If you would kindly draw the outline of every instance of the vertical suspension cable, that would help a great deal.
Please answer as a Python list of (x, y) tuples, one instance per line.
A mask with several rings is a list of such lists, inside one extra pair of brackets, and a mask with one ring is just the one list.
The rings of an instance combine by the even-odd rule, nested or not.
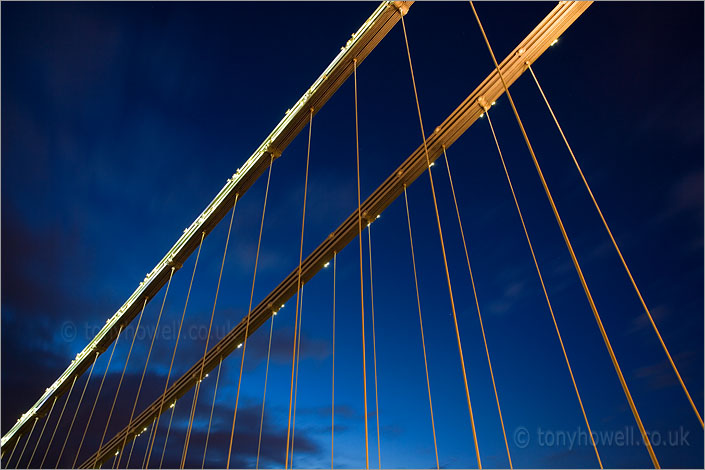
[(406, 188), (406, 184), (404, 184), (404, 192), (406, 212), (409, 231), (411, 253), (416, 295), (418, 308), (423, 352), (425, 369), (430, 411), (435, 454), (437, 469), (440, 469), (435, 428), (435, 423), (431, 396), (430, 381), (429, 377), (423, 325), (417, 276), (413, 241), (408, 204), (408, 200)]
[[(270, 163), (268, 171), (267, 181), (263, 206), (260, 229), (257, 246), (255, 263), (252, 283), (251, 292), (246, 320), (245, 337), (243, 341), (240, 370), (239, 374), (235, 406), (231, 431), (229, 448), (226, 468), (229, 468), (235, 425), (236, 420), (240, 394), (242, 377), (244, 366), (245, 355), (249, 333), (250, 315), (251, 315), (254, 292), (260, 250), (265, 216), (269, 187), (274, 157), (273, 153), (270, 158)], [(311, 109), (311, 118), (313, 111)]]
[(650, 312), (621, 251), (612, 233), (581, 168), (549, 102), (538, 80), (528, 61), (526, 64), (536, 84), (559, 131), (585, 186), (592, 200), (606, 230), (618, 255), (643, 308), (656, 335), (686, 396), (702, 427), (704, 425), (702, 417), (693, 400), (670, 353)]
[[(136, 438), (144, 432), (149, 432), (148, 438), (151, 434), (154, 422), (152, 422), (149, 427), (150, 428), (144, 428), (142, 432), (135, 436), (135, 439), (133, 439), (131, 449), (127, 459), (125, 468), (129, 468), (129, 465), (134, 448), (134, 445)], [(117, 463), (116, 468), (119, 468), (119, 462), (120, 464), (119, 458)]]
[(469, 259), (469, 255), (456, 196), (452, 179), (450, 168), (448, 162), (445, 145), (443, 151), (455, 208), (458, 220), (460, 232), (469, 273), (475, 302), (488, 363), (494, 393), (496, 401), (502, 430), (510, 468), (514, 469), (509, 448), (500, 404), (488, 347), (476, 288), (474, 277)]
[(25, 450), (30, 439), (37, 422), (39, 419), (39, 417), (36, 417), (26, 441), (20, 454), (17, 462), (16, 463), (16, 468), (18, 468)]
[(175, 410), (176, 402), (175, 402), (170, 405), (171, 410), (170, 417), (168, 425), (162, 452), (160, 459), (159, 469), (163, 468), (162, 467), (163, 461), (168, 440)]
[(337, 252), (334, 252), (333, 287), (333, 314), (332, 337), (332, 379), (331, 377), (332, 386), (331, 397), (332, 395), (331, 414), (331, 470), (333, 469), (334, 455), (334, 434), (335, 394), (335, 324), (336, 302), (336, 288)]
[(19, 444), (20, 438), (23, 436), (21, 435), (19, 436), (15, 444), (12, 449), (8, 458), (4, 463), (4, 467), (6, 468), (10, 468), (10, 462), (13, 455)]
[[(127, 427), (128, 431), (132, 424), (132, 422), (141, 391), (144, 379), (149, 362), (160, 323), (161, 318), (168, 294), (171, 281), (176, 268), (172, 266), (171, 268), (165, 293), (160, 309), (152, 338), (145, 363), (135, 399)], [(129, 433), (130, 432), (126, 432), (121, 449), (125, 447)], [(116, 467), (120, 467), (119, 466), (123, 453), (120, 453), (118, 457)], [(132, 450), (128, 456), (128, 461), (126, 464), (126, 468), (129, 464), (129, 459), (131, 458)], [(149, 432), (147, 445), (149, 446), (149, 439), (151, 436), (151, 431)]]
[(43, 426), (38, 439), (36, 443), (27, 466), (29, 469), (32, 461), (41, 440), (44, 431), (48, 423), (54, 407), (58, 398), (56, 395), (44, 422)]
[[(162, 397), (154, 428), (154, 438), (149, 446), (145, 469), (148, 468), (154, 443), (156, 439), (160, 417), (164, 409), (164, 403), (170, 377), (173, 367), (181, 333), (185, 316), (196, 271), (204, 238), (207, 232), (203, 231), (198, 247), (197, 254), (189, 285), (188, 291), (177, 334), (170, 364), (162, 395)], [(165, 438), (164, 447), (166, 447), (167, 440)], [(172, 417), (173, 415), (173, 408), (172, 406)]]
[(157, 423), (155, 419), (152, 424), (148, 437), (147, 445), (143, 459), (142, 464), (139, 468), (146, 469), (146, 465), (147, 457), (149, 450), (150, 446), (150, 442), (153, 438), (156, 439), (157, 427)]
[(126, 357), (125, 363), (112, 404), (102, 437), (96, 453), (96, 459), (93, 465), (97, 465), (100, 453), (111, 419), (124, 376), (127, 368), (136, 337), (138, 333), (145, 308), (147, 303), (146, 299), (139, 315), (138, 322), (130, 346), (128, 353)]
[(556, 219), (587, 298), (616, 371), (621, 385), (638, 426), (650, 457), (655, 468), (660, 468), (660, 466), (636, 407), (602, 322), (580, 266), (561, 219), (527, 134), (510, 93), (488, 39), (472, 1), (470, 4), (491, 56), (508, 98), (516, 119), (521, 131), (539, 177)]
[[(162, 451), (162, 455), (160, 461), (160, 469), (162, 468), (163, 460), (165, 454), (166, 446), (166, 441), (165, 439), (165, 444)], [(173, 418), (173, 411), (175, 410), (172, 410), (172, 412), (169, 425), (167, 431), (167, 439), (168, 437), (169, 432), (171, 425), (171, 421)], [(173, 405), (175, 407), (176, 402), (174, 402)]]
[(264, 387), (262, 406), (260, 425), (259, 432), (257, 452), (256, 465), (256, 469), (260, 468), (259, 467), (259, 461), (261, 445), (262, 437), (263, 422), (265, 406), (266, 393), (267, 387), (268, 373), (270, 358), (272, 338), (274, 318), (276, 316), (276, 312), (273, 312), (270, 321), (270, 327), (267, 356)]
[(106, 377), (118, 342), (122, 331), (124, 326), (120, 326), (117, 336), (114, 342), (108, 362), (105, 370), (95, 399), (83, 434), (72, 465), (72, 468), (75, 468), (84, 440), (90, 425), (92, 417), (99, 399), (102, 388)]
[(369, 470), (369, 452), (367, 398), (366, 361), (364, 298), (364, 287), (362, 249), (362, 223), (361, 206), (360, 183), (359, 131), (358, 118), (357, 89), (357, 80), (356, 76), (357, 60), (356, 57), (353, 61), (354, 91), (355, 117), (356, 160), (357, 168), (357, 188), (358, 210), (358, 227), (359, 249), (360, 278), (362, 341), (363, 370), (364, 416), (365, 442), (365, 455), (366, 469)]
[(294, 391), (293, 414), (291, 437), (291, 468), (293, 468), (294, 447), (295, 427), (295, 423), (297, 404), (298, 379), (300, 354), (301, 336), (302, 321), (304, 289), (302, 285), (301, 292), (301, 297), (299, 319), (298, 340), (296, 356), (296, 365), (295, 382)]
[(591, 441), (596, 456), (601, 469), (603, 468), (601, 460), (594, 438), (573, 373), (562, 338), (544, 282), (533, 248), (513, 186), (493, 127), (488, 108), (484, 108), (488, 119), (488, 123), (494, 139), (507, 181), (513, 197), (517, 210), (537, 272), (547, 304), (557, 335), (571, 379)]
[(209, 440), (209, 436), (211, 427), (212, 419), (215, 405), (221, 367), (222, 365), (223, 358), (221, 355), (219, 362), (216, 378), (215, 386), (213, 396), (213, 398), (206, 437), (204, 448), (204, 452), (202, 462), (202, 470), (204, 469)]
[[(129, 460), (132, 454), (134, 447), (136, 439), (141, 433), (134, 436), (136, 437), (132, 439), (128, 459), (128, 463), (127, 463), (125, 468), (129, 468)], [(114, 463), (113, 468), (119, 468), (119, 457), (118, 460)]]
[(410, 68), (412, 82), (423, 142), (424, 149), (427, 163), (427, 167), (433, 200), (442, 251), (449, 294), (456, 334), (463, 375), (467, 403), (469, 412), (478, 467), (482, 468), (473, 413), (472, 409), (462, 348), (453, 296), (451, 283), (440, 219), (431, 170), (431, 164), (426, 139), (415, 81), (409, 46), (404, 20), (404, 15), (400, 12), (401, 19), (406, 47)]
[(378, 459), (379, 469), (381, 470), (381, 450), (380, 439), (379, 416), (378, 393), (377, 368), (376, 351), (375, 321), (374, 308), (372, 265), (371, 228), (371, 222), (369, 222), (367, 227), (368, 229), (368, 245), (369, 259), (370, 281), (370, 291), (371, 313), (372, 324), (373, 344), (373, 360), (374, 368), (375, 390), (375, 405), (378, 451)]
[(142, 464), (141, 464), (140, 468), (144, 469), (146, 464), (147, 456), (153, 438), (156, 438), (156, 433), (157, 429), (155, 425), (157, 424), (155, 419), (152, 424), (149, 431), (148, 436), (147, 444), (143, 458)]
[(56, 424), (48, 444), (46, 448), (44, 456), (40, 464), (39, 468), (42, 468), (48, 454), (49, 448), (50, 448), (62, 418), (62, 417), (72, 393), (72, 391), (77, 380), (78, 376), (75, 376), (69, 391), (65, 402), (60, 413)]
[(295, 316), (294, 341), (292, 356), (292, 363), (289, 407), (287, 433), (286, 449), (285, 466), (285, 470), (288, 468), (289, 458), (289, 447), (291, 427), (292, 409), (292, 403), (294, 384), (294, 369), (296, 357), (297, 333), (299, 318), (299, 306), (301, 286), (302, 262), (304, 232), (308, 177), (311, 144), (312, 120), (314, 109), (310, 107), (309, 123), (308, 144), (306, 162), (305, 182), (304, 189), (304, 196), (302, 216), (299, 263), (298, 268), (297, 295), (296, 308)]
[[(148, 436), (147, 446), (145, 450), (145, 454), (141, 468), (147, 468), (149, 457), (151, 454), (151, 450), (157, 435), (158, 429), (159, 418), (163, 409), (160, 406), (159, 413), (156, 418)], [(154, 341), (158, 330), (159, 323), (168, 293), (169, 285), (167, 285), (167, 289), (163, 300), (156, 328), (152, 341)], [(171, 281), (171, 277), (175, 271), (175, 267), (172, 267), (171, 273), (169, 281)], [(149, 361), (149, 353), (147, 359)], [(178, 335), (177, 340), (178, 342)], [(151, 354), (151, 347), (150, 352)], [(168, 384), (168, 377), (167, 382)]]
[[(67, 443), (79, 410), (89, 382), (94, 368), (99, 354), (97, 350), (83, 389), (73, 417), (71, 423), (67, 432), (66, 433), (64, 443), (62, 446), (59, 456), (56, 463), (55, 468), (59, 468), (60, 461)], [(146, 299), (145, 302), (146, 305)]]
[(208, 349), (213, 320), (217, 302), (219, 290), (231, 232), (237, 202), (239, 198), (239, 193), (236, 193), (230, 221), (219, 275), (215, 297), (207, 335), (203, 357), (201, 361), (201, 367), (199, 376), (199, 380), (196, 384), (194, 394), (188, 426), (180, 465), (180, 469), (184, 469), (190, 438), (200, 387), (200, 383), (202, 379), (205, 365), (205, 359)]

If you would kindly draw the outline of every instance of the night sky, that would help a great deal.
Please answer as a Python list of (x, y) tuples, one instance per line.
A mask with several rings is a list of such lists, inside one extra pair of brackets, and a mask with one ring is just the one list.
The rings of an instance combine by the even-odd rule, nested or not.
[[(2, 72), (2, 434), (6, 433), (90, 340), (317, 77), (378, 4), (374, 3), (2, 3)], [(703, 409), (703, 3), (595, 3), (533, 66), (701, 414)], [(479, 119), (448, 151), (513, 462), (516, 467), (598, 467), (538, 279), (487, 122)], [(530, 74), (525, 74), (510, 88), (648, 432), (660, 438), (654, 449), (663, 467), (703, 467), (703, 432), (658, 342)], [(648, 467), (651, 463), (505, 95), (490, 111), (591, 423), (605, 467)], [(371, 225), (381, 461), (384, 467), (436, 467), (404, 202), (400, 197)], [(408, 190), (440, 462), (442, 467), (477, 467), (428, 176), (422, 175)], [(425, 128), (432, 131), (492, 70), (492, 63), (468, 3), (415, 3), (405, 18)], [(361, 190), (364, 199), (422, 142), (400, 23), (358, 68)], [(333, 274), (332, 264), (304, 287), (294, 467), (330, 466)], [(351, 78), (313, 119), (304, 258), (356, 208), (354, 109)], [(440, 159), (433, 170), (483, 466), (509, 467), (445, 165)], [(337, 256), (335, 379), (335, 467), (365, 467), (358, 247), (356, 239)], [(273, 165), (254, 299), (255, 305), (298, 264), (307, 128)], [(266, 178), (260, 178), (237, 206), (215, 316), (211, 344), (233, 328), (247, 312)], [(260, 467), (281, 467), (284, 463), (295, 302), (290, 300), (274, 321)], [(230, 215), (204, 241), (170, 382), (181, 376), (203, 352)], [(248, 342), (230, 467), (255, 467), (269, 322)], [(172, 280), (137, 409), (138, 413), (163, 391), (194, 262), (193, 255)], [(498, 59), (503, 59), (555, 4), (480, 3), (476, 6)], [(205, 466), (225, 467), (241, 357), (239, 350), (222, 363)], [(127, 424), (165, 291), (146, 307), (105, 440)], [(135, 329), (132, 325), (119, 338), (78, 463), (97, 450)], [(71, 467), (109, 358), (105, 353), (98, 360), (59, 466)], [(201, 389), (186, 466), (200, 467), (215, 383), (214, 370)], [(377, 466), (367, 233), (364, 239), (370, 465)], [(179, 466), (192, 395), (191, 391), (176, 404), (163, 467)], [(77, 381), (43, 467), (54, 467), (87, 375)], [(40, 465), (65, 398), (58, 400), (31, 466)], [(169, 417), (162, 416), (150, 467), (158, 466)], [(142, 466), (147, 434), (137, 438), (130, 467)], [(19, 465), (28, 466), (41, 420)], [(516, 441), (525, 429), (529, 443)], [(621, 432), (628, 442), (612, 441)]]

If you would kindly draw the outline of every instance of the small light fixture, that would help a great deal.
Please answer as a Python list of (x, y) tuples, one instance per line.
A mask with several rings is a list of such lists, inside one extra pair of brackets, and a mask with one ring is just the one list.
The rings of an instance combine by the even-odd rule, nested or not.
[(239, 343), (237, 347), (238, 349), (242, 347), (243, 344), (241, 343), (240, 344)]
[(558, 41), (558, 38), (557, 38), (555, 39), (554, 39), (550, 45), (550, 46), (554, 46)]
[(324, 264), (324, 268), (325, 268), (329, 267), (330, 263), (331, 262), (327, 262)]

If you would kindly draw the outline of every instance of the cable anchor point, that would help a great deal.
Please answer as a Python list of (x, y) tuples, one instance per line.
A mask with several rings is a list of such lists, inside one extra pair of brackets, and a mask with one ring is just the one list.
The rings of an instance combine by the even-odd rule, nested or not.
[(401, 1), (395, 1), (392, 3), (395, 8), (400, 12), (401, 16), (405, 16), (408, 13), (409, 9), (409, 5), (407, 2)]
[(484, 96), (480, 96), (477, 100), (478, 105), (482, 108), (484, 112), (487, 112), (490, 108)]

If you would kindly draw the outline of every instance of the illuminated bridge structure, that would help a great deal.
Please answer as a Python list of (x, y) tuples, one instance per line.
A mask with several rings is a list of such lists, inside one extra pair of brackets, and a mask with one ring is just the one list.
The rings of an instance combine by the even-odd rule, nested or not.
[[(488, 50), (487, 75), (438, 127), (425, 128), (417, 95), (416, 100), (420, 127), (417, 134), (420, 145), (364, 200), (360, 200), (358, 146), (358, 207), (352, 207), (349, 216), (312, 251), (304, 257), (303, 244), (306, 203), (304, 194), (299, 264), (267, 295), (254, 305), (250, 299), (249, 313), (228, 333), (213, 344), (207, 344), (203, 355), (181, 376), (172, 380), (157, 399), (143, 409), (133, 409), (128, 424), (114, 435), (104, 435), (99, 447), (80, 454), (81, 448), (61, 450), (76, 456), (75, 468), (93, 468), (126, 465), (136, 437), (149, 431), (148, 452), (143, 461), (145, 467), (161, 466), (162, 449), (153, 448), (156, 434), (165, 431), (165, 412), (173, 411), (174, 404), (190, 391), (194, 391), (190, 418), (192, 422), (201, 380), (218, 369), (223, 359), (241, 347), (247, 348), (247, 338), (265, 326), (284, 304), (295, 298), (296, 307), (287, 309), (286, 313), (296, 315), (290, 389), (293, 394), (300, 343), (299, 305), (303, 286), (325, 267), (335, 263), (337, 254), (352, 241), (359, 240), (361, 297), (363, 289), (363, 231), (394, 201), (420, 176), (428, 177), (433, 188), (432, 166), (477, 121), (484, 118), (491, 126), (490, 109), (501, 96), (507, 96), (584, 290), (644, 444), (655, 468), (659, 467), (657, 452), (652, 447), (608, 336), (535, 154), (508, 89), (524, 72), (535, 76), (531, 67), (552, 44), (590, 7), (591, 2), (561, 2), (504, 58), (496, 58), (473, 5), (468, 8), (482, 31)], [(98, 357), (112, 352), (120, 336), (128, 326), (142, 320), (141, 314), (148, 303), (156, 299), (163, 309), (171, 279), (190, 256), (200, 256), (201, 244), (221, 221), (229, 222), (228, 239), (236, 205), (258, 178), (264, 177), (298, 134), (308, 128), (310, 152), (310, 126), (317, 113), (347, 80), (355, 81), (355, 109), (357, 133), (357, 68), (394, 27), (405, 28), (403, 16), (413, 11), (412, 2), (383, 2), (354, 34), (314, 83), (290, 109), (268, 137), (234, 174), (121, 307), (35, 403), (2, 438), (2, 464), (12, 469), (20, 463), (31, 466), (53, 466), (39, 458), (49, 449), (36, 449), (37, 435), (40, 439), (52, 410), (67, 421), (78, 413), (62, 409), (62, 396), (79, 393), (78, 379), (88, 373), (88, 380), (100, 374), (92, 369)], [(458, 328), (440, 218), (434, 191), (433, 196), (455, 328), (453, 341), (457, 343), (474, 440), (478, 463), (482, 465), (477, 439), (462, 350), (461, 333)], [(610, 236), (655, 333), (694, 413), (702, 426), (700, 413), (677, 369), (610, 231)], [(362, 302), (363, 364), (368, 369), (377, 356), (370, 353), (369, 342), (370, 325), (365, 326), (364, 302)], [(511, 181), (506, 173), (538, 275), (543, 280)], [(590, 430), (589, 413), (583, 406), (574, 378), (573, 385), (586, 425)], [(365, 456), (369, 468), (371, 442), (365, 421)], [(287, 434), (286, 467), (290, 467), (293, 444)], [(191, 429), (189, 425), (181, 461), (182, 469), (185, 463)], [(411, 52), (406, 41), (410, 73), (416, 93)], [(511, 452), (502, 420), (507, 455), (511, 466)], [(602, 465), (598, 449), (593, 441), (596, 467)], [(492, 376), (493, 386), (501, 421), (500, 399)], [(368, 403), (364, 393), (365, 411), (371, 413), (375, 403)], [(413, 257), (412, 221), (407, 220)], [(573, 155), (577, 168), (592, 198), (592, 193)], [(552, 317), (553, 312), (545, 286), (543, 292)], [(72, 432), (80, 434), (81, 426), (72, 423)], [(110, 395), (106, 395), (101, 405), (108, 408)], [(561, 340), (566, 366), (571, 366)], [(240, 386), (238, 381), (234, 429)], [(491, 372), (490, 352), (484, 343)], [(58, 446), (63, 439), (52, 440), (51, 445)], [(371, 387), (365, 374), (365, 390)], [(305, 180), (308, 185), (308, 155)], [(558, 323), (552, 318), (559, 338)], [(288, 421), (291, 430), (291, 402)], [(601, 218), (608, 232), (607, 222)], [(428, 382), (429, 402), (431, 386)]]

